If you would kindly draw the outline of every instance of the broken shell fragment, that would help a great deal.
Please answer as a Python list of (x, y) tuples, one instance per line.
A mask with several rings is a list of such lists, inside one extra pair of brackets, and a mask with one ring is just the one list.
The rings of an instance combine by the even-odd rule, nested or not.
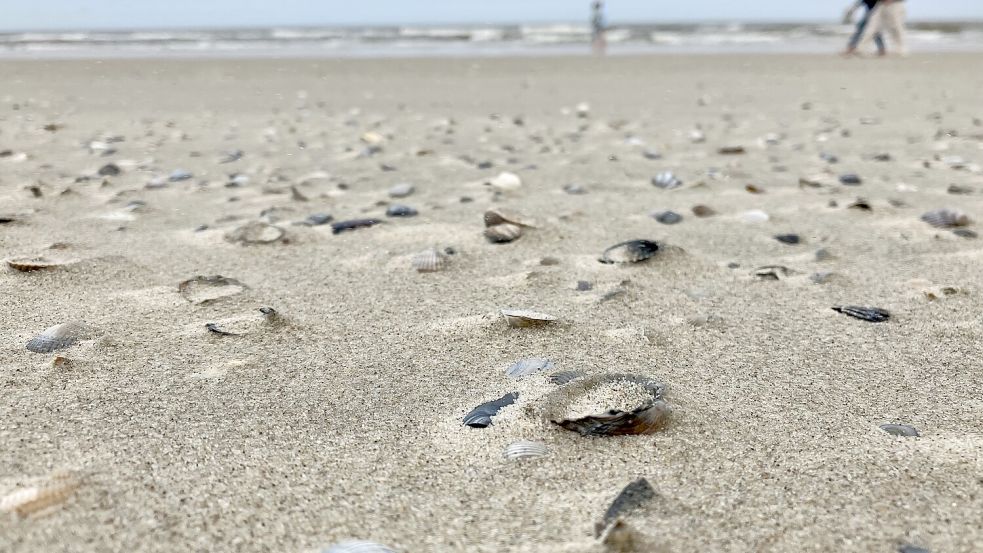
[(515, 392), (506, 394), (500, 398), (480, 404), (463, 417), (463, 424), (473, 428), (486, 428), (492, 424), (492, 417), (498, 414), (501, 409), (512, 404), (517, 400), (519, 396), (518, 392)]
[(545, 370), (553, 369), (554, 364), (550, 359), (542, 358), (526, 358), (518, 361), (509, 366), (506, 370), (506, 375), (511, 378), (518, 378), (536, 373)]
[(430, 248), (413, 256), (411, 263), (412, 267), (418, 272), (437, 272), (444, 269), (447, 263), (445, 256), (435, 248)]
[[(623, 374), (604, 374), (581, 380), (559, 388), (554, 394), (565, 400), (555, 402), (559, 410), (548, 414), (552, 423), (585, 436), (611, 436), (644, 434), (653, 433), (665, 427), (671, 413), (668, 403), (662, 399), (666, 388), (664, 384), (639, 376)], [(623, 383), (638, 385), (644, 390), (645, 398), (638, 406), (630, 410), (612, 409), (600, 413), (574, 418), (563, 418), (556, 420), (551, 417), (564, 411), (575, 399), (600, 388)]]
[(504, 457), (511, 460), (516, 460), (534, 458), (545, 456), (548, 452), (548, 449), (544, 443), (522, 440), (513, 443), (507, 446), (504, 451)]
[(83, 337), (87, 330), (86, 326), (82, 323), (78, 322), (66, 322), (48, 328), (30, 340), (26, 346), (28, 350), (37, 353), (48, 353), (69, 347)]
[(623, 263), (635, 263), (643, 261), (652, 257), (658, 252), (659, 246), (656, 242), (649, 240), (640, 239), (623, 242), (607, 248), (598, 260), (602, 263), (608, 264)]
[(568, 370), (551, 374), (548, 378), (549, 382), (556, 385), (563, 385), (583, 377), (586, 375), (583, 371), (575, 370)]
[(509, 224), (524, 227), (534, 227), (533, 222), (519, 215), (500, 208), (493, 208), (487, 210), (484, 214), (483, 219), (486, 227), (491, 227), (503, 224)]
[(739, 155), (747, 153), (743, 146), (736, 145), (734, 146), (726, 146), (718, 148), (718, 154), (723, 155)]
[(217, 275), (211, 276), (199, 276), (183, 281), (178, 286), (178, 292), (189, 302), (200, 305), (240, 293), (249, 287), (235, 279)]
[(523, 233), (523, 227), (509, 223), (504, 223), (491, 226), (485, 229), (484, 234), (485, 238), (491, 243), (500, 244), (509, 243), (519, 238)]
[(624, 487), (611, 503), (601, 520), (595, 526), (595, 537), (599, 537), (620, 518), (627, 515), (643, 506), (656, 497), (656, 492), (645, 478), (639, 478)]
[(913, 426), (902, 424), (881, 424), (880, 429), (894, 436), (907, 437), (919, 437), (920, 435), (918, 431)]
[(226, 331), (220, 328), (217, 323), (210, 322), (205, 324), (205, 328), (210, 332), (218, 335), (225, 336), (238, 336), (238, 334)]
[(510, 309), (503, 309), (501, 313), (510, 327), (518, 328), (543, 326), (557, 321), (556, 317), (546, 314), (528, 310)]
[(695, 216), (702, 218), (710, 217), (716, 214), (716, 211), (712, 208), (708, 206), (700, 204), (693, 207), (691, 210)]
[(667, 171), (658, 174), (650, 180), (653, 185), (661, 189), (670, 190), (678, 188), (682, 186), (683, 182), (675, 176), (672, 172)]
[(522, 186), (522, 182), (519, 176), (510, 172), (503, 172), (491, 179), (489, 179), (485, 184), (499, 191), (509, 191), (518, 189)]
[(847, 306), (837, 306), (832, 308), (833, 310), (847, 315), (852, 317), (870, 322), (884, 322), (890, 319), (890, 313), (883, 309), (875, 307)]
[(12, 269), (23, 272), (29, 272), (60, 267), (75, 263), (75, 260), (57, 260), (39, 256), (28, 258), (14, 258), (6, 260), (6, 264)]
[(340, 221), (331, 224), (332, 232), (333, 234), (337, 234), (358, 229), (372, 227), (382, 222), (376, 219), (355, 219), (353, 220)]
[(797, 272), (784, 266), (773, 265), (771, 266), (764, 266), (754, 269), (751, 274), (755, 277), (762, 280), (783, 280)]
[(396, 551), (384, 545), (373, 542), (366, 541), (350, 540), (332, 545), (319, 553), (396, 553)]
[(230, 242), (248, 245), (255, 244), (267, 244), (276, 242), (282, 239), (286, 232), (280, 227), (271, 224), (255, 221), (246, 224), (231, 231), (225, 235), (225, 239)]
[(0, 499), (0, 512), (13, 513), (21, 517), (26, 517), (36, 513), (47, 512), (69, 499), (80, 485), (79, 479), (72, 472), (64, 471), (52, 475), (39, 485), (19, 489), (12, 492)]
[(950, 228), (966, 226), (971, 222), (968, 216), (961, 212), (956, 210), (947, 209), (943, 208), (925, 213), (921, 216), (921, 220), (937, 228)]

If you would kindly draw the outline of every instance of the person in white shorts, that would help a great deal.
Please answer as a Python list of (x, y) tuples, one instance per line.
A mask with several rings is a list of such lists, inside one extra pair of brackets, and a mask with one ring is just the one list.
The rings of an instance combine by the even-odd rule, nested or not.
[(862, 51), (868, 47), (878, 33), (883, 33), (889, 36), (897, 53), (903, 56), (907, 54), (906, 43), (906, 21), (907, 13), (905, 0), (880, 0), (872, 11), (863, 35), (856, 49)]

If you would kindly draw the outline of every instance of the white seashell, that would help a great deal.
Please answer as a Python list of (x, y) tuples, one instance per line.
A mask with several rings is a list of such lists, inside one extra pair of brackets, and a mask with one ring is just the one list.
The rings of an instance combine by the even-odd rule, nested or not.
[(516, 174), (509, 172), (503, 172), (486, 182), (486, 184), (500, 191), (510, 191), (519, 189), (522, 185), (521, 178)]
[(388, 191), (388, 196), (395, 198), (401, 198), (406, 197), (412, 194), (415, 190), (414, 185), (407, 183), (400, 183), (391, 187)]
[(51, 476), (44, 484), (20, 489), (0, 498), (0, 512), (15, 513), (19, 516), (24, 517), (52, 508), (64, 502), (73, 494), (80, 484), (78, 479), (71, 472), (62, 472)]
[(652, 184), (659, 188), (669, 190), (678, 188), (682, 186), (683, 182), (679, 179), (670, 171), (666, 171), (658, 174), (652, 178)]
[(509, 326), (517, 328), (543, 326), (558, 320), (553, 316), (528, 310), (510, 309), (505, 309), (500, 312), (506, 319)]
[(37, 353), (48, 353), (71, 346), (79, 340), (85, 333), (87, 329), (83, 323), (77, 322), (67, 322), (50, 327), (30, 340), (26, 346), (28, 350)]
[(195, 304), (205, 304), (226, 297), (239, 294), (248, 287), (235, 279), (216, 275), (214, 276), (197, 276), (179, 283), (178, 288), (179, 293), (188, 301)]
[(750, 210), (741, 214), (741, 220), (746, 223), (757, 223), (766, 222), (770, 219), (769, 215), (765, 212), (761, 210)]
[(951, 228), (969, 225), (971, 221), (968, 216), (961, 212), (956, 210), (947, 209), (943, 208), (925, 213), (921, 216), (921, 220), (937, 228)]
[(284, 237), (285, 231), (281, 228), (267, 223), (259, 222), (250, 222), (227, 233), (225, 237), (227, 241), (235, 243), (248, 244), (263, 244), (272, 243), (280, 240)]
[(484, 235), (489, 242), (496, 243), (509, 243), (519, 238), (523, 232), (523, 227), (509, 223), (504, 223), (485, 228)]
[(351, 540), (335, 544), (324, 550), (320, 553), (395, 553), (395, 550), (383, 545), (374, 542), (355, 540)]
[(443, 270), (446, 266), (447, 262), (445, 256), (435, 248), (431, 248), (419, 253), (413, 257), (411, 262), (414, 269), (419, 272), (437, 272)]
[(369, 131), (361, 134), (360, 140), (364, 143), (370, 145), (377, 145), (381, 144), (385, 141), (385, 137), (379, 133), (373, 131)]
[(591, 108), (590, 104), (586, 102), (582, 102), (578, 104), (574, 107), (578, 117), (582, 118), (586, 118), (590, 114)]
[(554, 364), (550, 359), (542, 358), (528, 358), (520, 360), (509, 366), (506, 370), (506, 375), (512, 378), (517, 378), (530, 375), (543, 370), (548, 370), (553, 368)]
[(511, 460), (516, 460), (534, 458), (545, 456), (548, 452), (548, 449), (544, 443), (522, 440), (513, 443), (507, 446), (504, 451), (504, 457)]

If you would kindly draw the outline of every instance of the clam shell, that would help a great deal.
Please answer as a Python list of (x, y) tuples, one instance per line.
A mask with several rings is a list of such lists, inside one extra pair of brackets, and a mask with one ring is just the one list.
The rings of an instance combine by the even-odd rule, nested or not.
[(514, 392), (506, 394), (500, 398), (483, 403), (479, 405), (463, 417), (463, 424), (475, 428), (486, 428), (492, 424), (492, 418), (503, 408), (513, 404), (519, 397), (519, 392)]
[(683, 182), (675, 176), (672, 172), (666, 171), (658, 174), (651, 179), (652, 184), (659, 188), (669, 190), (678, 188), (682, 186)]
[(517, 328), (543, 326), (556, 321), (557, 319), (550, 315), (529, 310), (509, 309), (505, 309), (500, 312), (505, 318), (509, 326)]
[(584, 371), (574, 370), (568, 370), (551, 374), (548, 378), (548, 381), (553, 384), (560, 385), (566, 384), (585, 376)]
[(959, 227), (968, 225), (971, 221), (968, 216), (961, 212), (956, 210), (947, 209), (943, 208), (925, 213), (921, 216), (921, 220), (937, 228), (948, 228)]
[(521, 440), (508, 445), (503, 452), (504, 457), (511, 460), (515, 460), (533, 458), (545, 456), (549, 451), (545, 444), (533, 441)]
[(374, 226), (380, 223), (381, 221), (374, 219), (356, 219), (352, 220), (340, 221), (331, 224), (332, 232), (333, 234), (337, 234), (362, 228), (366, 228)]
[(0, 499), (0, 512), (16, 513), (20, 518), (51, 509), (69, 499), (80, 485), (79, 479), (72, 472), (61, 472), (53, 475), (40, 485), (22, 488), (8, 494)]
[(419, 272), (437, 272), (442, 270), (446, 267), (447, 263), (446, 257), (435, 248), (431, 248), (414, 255), (411, 261), (412, 267)]
[(504, 223), (485, 228), (484, 235), (489, 242), (499, 244), (512, 242), (520, 237), (524, 229), (520, 226), (508, 223)]
[(271, 224), (255, 221), (246, 224), (231, 231), (224, 236), (226, 240), (233, 243), (246, 244), (265, 244), (277, 242), (284, 237), (285, 231), (279, 227)]
[(847, 306), (838, 306), (831, 308), (835, 311), (848, 315), (852, 317), (870, 322), (883, 322), (888, 321), (890, 317), (890, 313), (883, 309), (875, 307)]
[(384, 545), (373, 542), (354, 540), (341, 542), (331, 546), (321, 551), (321, 553), (396, 553), (394, 550)]
[(545, 370), (553, 369), (554, 364), (550, 359), (542, 358), (526, 358), (518, 361), (509, 366), (506, 370), (506, 375), (511, 378), (518, 378), (536, 373)]
[(595, 526), (595, 536), (599, 537), (614, 523), (621, 517), (625, 516), (638, 509), (656, 497), (656, 492), (645, 478), (639, 478), (624, 487), (611, 503), (601, 520)]
[(217, 275), (211, 276), (203, 276), (199, 275), (179, 283), (178, 290), (182, 297), (194, 304), (204, 304), (240, 293), (249, 287), (235, 279)]
[(638, 239), (624, 242), (615, 245), (608, 248), (604, 251), (599, 259), (601, 263), (609, 264), (618, 263), (634, 263), (643, 261), (652, 257), (659, 251), (659, 245), (655, 242), (650, 240)]
[(28, 350), (36, 353), (48, 353), (71, 346), (79, 340), (86, 332), (86, 326), (80, 322), (66, 322), (48, 328), (27, 342), (26, 347)]
[(510, 224), (525, 227), (533, 227), (534, 225), (532, 221), (515, 213), (499, 208), (491, 208), (486, 211), (483, 217), (486, 227), (491, 227), (502, 224)]
[(509, 172), (503, 172), (493, 178), (488, 180), (486, 184), (498, 190), (505, 191), (516, 190), (522, 186), (521, 178), (516, 174)]
[(671, 413), (671, 408), (662, 398), (665, 391), (665, 385), (644, 377), (622, 374), (604, 374), (584, 379), (563, 387), (558, 390), (565, 398), (571, 398), (607, 383), (622, 381), (628, 381), (642, 385), (650, 396), (639, 406), (629, 411), (612, 409), (605, 412), (572, 419), (551, 420), (551, 422), (565, 429), (577, 432), (584, 436), (605, 436), (646, 434), (655, 432), (665, 427)]
[(14, 258), (6, 260), (6, 264), (12, 269), (23, 272), (28, 272), (55, 268), (71, 264), (75, 262), (74, 260), (58, 260), (40, 256), (28, 258)]
[(920, 436), (919, 432), (913, 426), (902, 424), (880, 424), (880, 429), (894, 436), (909, 437), (916, 437)]

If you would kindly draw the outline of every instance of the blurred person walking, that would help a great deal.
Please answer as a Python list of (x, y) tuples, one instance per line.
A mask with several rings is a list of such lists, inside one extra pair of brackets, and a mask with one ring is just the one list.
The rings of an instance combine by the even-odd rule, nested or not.
[[(844, 17), (844, 24), (851, 23), (857, 10), (863, 7), (865, 11), (862, 18), (858, 22), (846, 49), (843, 53), (844, 56), (849, 56), (855, 53), (870, 19), (871, 15), (879, 0), (859, 0), (851, 5), (847, 10)], [(876, 45), (878, 51), (878, 55), (883, 56), (887, 53), (882, 33), (876, 33), (873, 39)]]
[(856, 48), (860, 52), (864, 51), (879, 33), (884, 32), (890, 37), (893, 47), (899, 55), (903, 56), (907, 55), (906, 36), (906, 23), (907, 13), (905, 0), (880, 0), (871, 13), (862, 37)]
[(602, 1), (594, 1), (592, 4), (591, 24), (592, 36), (592, 49), (594, 54), (600, 56), (604, 55), (606, 51), (606, 25), (604, 17), (604, 6)]

